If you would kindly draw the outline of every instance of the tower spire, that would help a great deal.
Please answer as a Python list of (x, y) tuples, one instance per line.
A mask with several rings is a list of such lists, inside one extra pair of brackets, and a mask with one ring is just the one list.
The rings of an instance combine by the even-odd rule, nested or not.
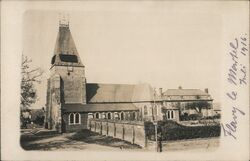
[(54, 51), (54, 55), (52, 58), (51, 64), (54, 65), (64, 65), (83, 66), (83, 65), (81, 61), (75, 44), (69, 28), (69, 14), (61, 13), (59, 13), (59, 31), (57, 37)]
[(69, 14), (64, 12), (62, 14), (60, 11), (59, 16), (59, 27), (69, 27)]

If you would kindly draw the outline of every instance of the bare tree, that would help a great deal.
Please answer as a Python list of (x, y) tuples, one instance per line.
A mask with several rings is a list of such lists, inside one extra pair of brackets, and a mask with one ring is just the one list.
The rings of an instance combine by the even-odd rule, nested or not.
[(40, 83), (41, 81), (41, 77), (43, 73), (43, 72), (40, 67), (36, 68), (32, 68), (30, 67), (30, 63), (33, 61), (26, 56), (22, 55), (22, 67), (21, 72), (22, 76), (21, 85), (21, 110), (24, 110), (29, 108), (31, 104), (36, 102), (37, 98), (37, 95), (35, 87), (35, 83)]

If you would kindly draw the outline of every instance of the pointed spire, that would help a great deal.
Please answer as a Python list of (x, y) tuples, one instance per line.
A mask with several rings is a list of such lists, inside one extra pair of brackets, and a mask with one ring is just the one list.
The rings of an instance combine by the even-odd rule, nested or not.
[(67, 15), (67, 19), (65, 15), (59, 14), (59, 31), (57, 37), (56, 43), (54, 51), (54, 55), (51, 62), (52, 65), (64, 65), (79, 66), (83, 66), (82, 62), (81, 61), (77, 50), (72, 36), (69, 27), (69, 15)]
[(69, 27), (69, 14), (67, 13), (59, 13), (59, 26), (62, 27)]

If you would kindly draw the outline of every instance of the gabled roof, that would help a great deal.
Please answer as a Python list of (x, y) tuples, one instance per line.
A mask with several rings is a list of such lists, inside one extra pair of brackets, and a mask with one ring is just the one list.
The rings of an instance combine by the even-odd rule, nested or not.
[(202, 95), (205, 96), (209, 96), (209, 94), (199, 89), (169, 89), (162, 94), (165, 96), (199, 96), (197, 95), (202, 96)]
[(132, 111), (139, 110), (136, 106), (131, 103), (102, 103), (100, 104), (67, 104), (63, 105), (63, 110), (66, 112), (96, 112), (119, 111)]
[(54, 65), (66, 65), (79, 66), (83, 66), (82, 62), (81, 61), (77, 50), (73, 39), (68, 25), (60, 25), (59, 27), (59, 31), (57, 37), (56, 43), (54, 51), (54, 55), (52, 58), (51, 64)]
[(135, 102), (148, 101), (152, 101), (153, 99), (153, 91), (151, 86), (147, 84), (135, 84), (137, 85), (131, 84), (104, 84), (92, 83), (88, 83), (86, 84), (87, 102), (90, 103), (96, 103), (115, 102)]

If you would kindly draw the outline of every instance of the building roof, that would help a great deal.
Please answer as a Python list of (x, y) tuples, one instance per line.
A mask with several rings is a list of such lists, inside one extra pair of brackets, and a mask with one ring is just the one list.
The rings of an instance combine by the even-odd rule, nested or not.
[(139, 110), (134, 104), (130, 103), (102, 103), (98, 104), (65, 104), (62, 109), (66, 112), (96, 112), (113, 111), (124, 111)]
[(54, 51), (54, 55), (52, 58), (51, 64), (54, 65), (64, 65), (79, 66), (83, 66), (82, 62), (81, 61), (77, 50), (73, 39), (68, 25), (60, 25), (59, 27), (59, 31), (57, 36), (56, 43)]
[(204, 96), (209, 96), (209, 94), (199, 89), (169, 89), (162, 94), (165, 96), (199, 96), (197, 95)]
[(111, 103), (118, 102), (133, 102), (152, 101), (153, 99), (153, 90), (151, 86), (147, 84), (102, 84), (92, 83), (88, 83), (86, 84), (87, 102), (90, 103), (98, 103), (113, 102)]

